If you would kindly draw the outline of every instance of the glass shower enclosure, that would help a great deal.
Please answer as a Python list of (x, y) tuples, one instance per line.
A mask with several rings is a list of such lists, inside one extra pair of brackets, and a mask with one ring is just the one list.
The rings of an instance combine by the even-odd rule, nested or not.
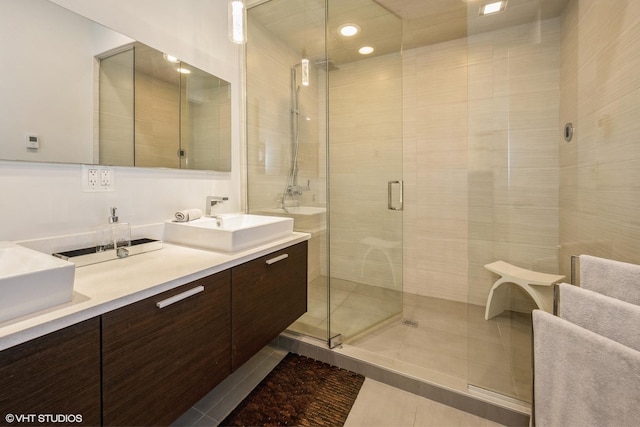
[[(308, 312), (291, 327), (293, 331), (325, 340), (332, 346), (349, 340), (378, 325), (402, 315), (402, 227), (403, 223), (402, 132), (402, 96), (401, 19), (370, 0), (271, 0), (248, 6), (248, 40), (246, 56), (248, 208), (250, 212), (293, 217), (295, 230), (310, 233), (308, 269)], [(340, 35), (341, 26), (356, 23), (359, 33), (351, 37)], [(366, 40), (375, 51), (367, 56), (357, 52)], [(382, 24), (391, 29), (376, 40), (364, 36), (376, 34)]]
[[(638, 172), (637, 116), (640, 94), (637, 69), (640, 10), (630, 1), (588, 0), (510, 0), (503, 11), (486, 17), (478, 12), (484, 2), (451, 0), (254, 0), (249, 12), (249, 41), (247, 48), (248, 203), (250, 211), (294, 216), (297, 230), (311, 232), (309, 263), (309, 311), (293, 328), (333, 343), (341, 340), (364, 352), (374, 347), (376, 364), (384, 358), (424, 374), (435, 373), (435, 381), (460, 392), (506, 399), (520, 407), (531, 401), (531, 298), (511, 285), (507, 311), (485, 320), (486, 297), (497, 277), (484, 267), (498, 260), (543, 273), (570, 275), (569, 256), (584, 253), (638, 264)], [(371, 42), (374, 54), (347, 56), (362, 47), (371, 29), (381, 37)], [(356, 24), (361, 32), (352, 38), (338, 35), (343, 24)], [(308, 59), (309, 85), (302, 83), (304, 59)], [(401, 316), (403, 303), (408, 322), (385, 324)], [(571, 140), (564, 139), (566, 125), (576, 128)], [(381, 5), (396, 9), (402, 20)]]

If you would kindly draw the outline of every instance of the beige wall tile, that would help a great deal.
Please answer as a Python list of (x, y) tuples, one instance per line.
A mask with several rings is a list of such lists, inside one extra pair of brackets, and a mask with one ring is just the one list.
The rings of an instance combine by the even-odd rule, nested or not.
[[(569, 275), (570, 255), (589, 254), (636, 263), (640, 262), (638, 247), (640, 231), (637, 213), (639, 207), (637, 161), (639, 157), (640, 145), (636, 143), (638, 132), (639, 79), (637, 71), (640, 59), (639, 33), (640, 9), (637, 2), (609, 2), (598, 0), (573, 0), (563, 16), (562, 51), (573, 55), (562, 62), (561, 75), (562, 121), (572, 121), (577, 125), (574, 140), (569, 144), (562, 144), (560, 152), (560, 193), (561, 197), (559, 226), (561, 239), (560, 264), (562, 273)], [(575, 85), (563, 84), (573, 81)]]
[[(555, 270), (552, 264), (532, 260), (546, 259), (558, 249), (558, 166), (560, 19), (555, 19), (536, 25), (522, 26), (414, 50), (405, 60), (405, 111), (410, 110), (410, 119), (405, 120), (404, 133), (416, 136), (415, 152), (405, 158), (406, 171), (416, 171), (415, 202), (407, 207), (415, 210), (404, 234), (405, 260), (405, 288), (419, 294), (483, 304), (494, 278), (481, 266), (500, 257), (524, 262), (517, 248), (523, 244), (535, 249), (525, 263)], [(483, 243), (480, 252), (471, 251), (469, 237)], [(482, 270), (474, 281), (467, 276), (475, 271), (475, 264)], [(414, 70), (415, 78), (407, 79), (408, 70)]]
[[(405, 184), (404, 242), (404, 290), (420, 294), (483, 304), (494, 277), (483, 269), (484, 263), (500, 258), (525, 267), (566, 273), (566, 254), (586, 250), (638, 262), (636, 244), (638, 231), (636, 185), (640, 147), (636, 142), (640, 101), (639, 6), (632, 2), (607, 2), (603, 0), (573, 0), (562, 17), (403, 52), (401, 70), (397, 58), (383, 57), (347, 65), (330, 73), (331, 176), (332, 248), (337, 274), (357, 277), (362, 238), (374, 235), (400, 240), (392, 233), (368, 230), (374, 223), (392, 225), (395, 220), (375, 211), (384, 205), (386, 175), (395, 172), (389, 164), (396, 152), (389, 143), (402, 136), (403, 153), (401, 159)], [(249, 163), (263, 178), (250, 183), (250, 189), (263, 204), (273, 203), (280, 189), (269, 189), (285, 177), (290, 155), (287, 150), (289, 69), (296, 55), (272, 40), (264, 43), (262, 53), (248, 60), (262, 71), (248, 78), (266, 89), (259, 97), (249, 99), (250, 111), (259, 111), (257, 124), (250, 128), (250, 142), (274, 151), (274, 168), (267, 168), (256, 159), (260, 149), (249, 149)], [(573, 122), (577, 133), (570, 145), (561, 140), (561, 130), (565, 122)], [(312, 164), (324, 160), (322, 145), (314, 145), (307, 154)], [(401, 91), (405, 97), (400, 105), (386, 94)], [(323, 132), (312, 127), (311, 134)], [(315, 172), (321, 177), (324, 167)]]

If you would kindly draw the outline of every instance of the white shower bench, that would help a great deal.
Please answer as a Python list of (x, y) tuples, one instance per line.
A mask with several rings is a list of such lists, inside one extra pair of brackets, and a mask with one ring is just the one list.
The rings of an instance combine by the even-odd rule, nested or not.
[(513, 283), (521, 287), (526, 293), (532, 297), (538, 308), (550, 313), (553, 311), (553, 289), (552, 285), (559, 282), (566, 277), (563, 275), (557, 275), (538, 272), (518, 267), (503, 261), (497, 261), (483, 266), (488, 270), (501, 276), (493, 285), (488, 296), (485, 313), (485, 319), (488, 320), (498, 315), (504, 311), (507, 306), (508, 292), (507, 287), (501, 285), (505, 283)]

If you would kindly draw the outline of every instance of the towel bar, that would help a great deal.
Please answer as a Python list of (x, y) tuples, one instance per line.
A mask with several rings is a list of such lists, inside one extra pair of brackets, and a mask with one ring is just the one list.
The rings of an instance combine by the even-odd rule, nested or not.
[(575, 286), (576, 268), (576, 261), (579, 260), (579, 255), (571, 255), (570, 260), (570, 283)]

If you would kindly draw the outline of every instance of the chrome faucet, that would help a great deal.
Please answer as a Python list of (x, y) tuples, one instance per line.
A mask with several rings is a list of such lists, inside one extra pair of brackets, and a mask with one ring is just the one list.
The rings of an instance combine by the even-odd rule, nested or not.
[(228, 197), (218, 196), (207, 196), (206, 199), (206, 203), (205, 216), (211, 217), (211, 211), (212, 207), (218, 204), (228, 200)]

